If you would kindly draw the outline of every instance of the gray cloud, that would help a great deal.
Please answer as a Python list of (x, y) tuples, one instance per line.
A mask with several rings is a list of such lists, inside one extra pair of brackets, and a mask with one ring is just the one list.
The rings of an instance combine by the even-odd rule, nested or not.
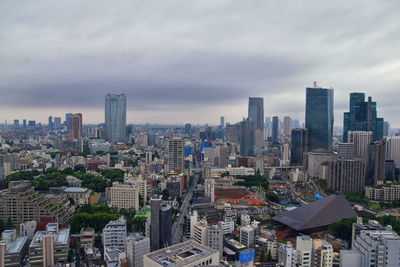
[[(340, 126), (344, 110), (348, 110), (348, 92), (365, 91), (378, 102), (379, 114), (391, 121), (393, 125), (400, 126), (394, 114), (397, 106), (395, 99), (398, 94), (400, 59), (400, 32), (398, 15), (400, 8), (398, 1), (303, 1), (299, 2), (289, 1), (174, 1), (123, 1), (113, 5), (106, 1), (0, 1), (0, 105), (1, 119), (12, 119), (30, 110), (41, 108), (40, 114), (73, 110), (84, 111), (88, 122), (100, 122), (104, 119), (98, 115), (104, 104), (104, 94), (111, 92), (124, 92), (128, 97), (129, 121), (134, 122), (217, 122), (220, 115), (225, 115), (228, 121), (237, 121), (246, 116), (248, 96), (264, 96), (266, 116), (283, 115), (304, 119), (305, 87), (312, 85), (312, 81), (319, 81), (321, 86), (335, 88), (336, 122)], [(45, 122), (46, 116), (36, 118)]]

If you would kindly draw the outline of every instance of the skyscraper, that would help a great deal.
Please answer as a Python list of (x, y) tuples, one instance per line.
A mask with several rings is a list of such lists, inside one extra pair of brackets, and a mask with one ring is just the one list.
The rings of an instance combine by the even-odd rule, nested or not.
[(106, 137), (108, 141), (112, 143), (123, 142), (126, 140), (126, 95), (122, 94), (118, 95), (116, 94), (107, 94), (105, 98), (105, 121)]
[(279, 135), (279, 118), (276, 116), (274, 116), (272, 120), (272, 144), (277, 144), (279, 143), (278, 139)]
[(224, 128), (225, 125), (224, 116), (221, 116), (220, 119), (220, 127), (223, 128)]
[(162, 204), (162, 196), (154, 196), (151, 200), (151, 222), (150, 241), (150, 245), (151, 251), (157, 250), (166, 246), (171, 245), (172, 233), (172, 215), (171, 206)]
[(384, 118), (377, 118), (376, 102), (372, 102), (372, 98), (370, 96), (366, 102), (365, 100), (365, 93), (350, 93), (350, 111), (344, 113), (343, 138), (344, 142), (347, 142), (348, 138), (348, 131), (373, 131), (373, 139), (374, 141), (382, 139), (384, 135)]
[(173, 138), (168, 141), (168, 161), (169, 171), (173, 171), (176, 169), (180, 169), (178, 170), (183, 171), (184, 165), (184, 143), (182, 139), (177, 137)]
[(333, 110), (334, 102), (334, 93), (333, 89), (315, 88), (306, 88), (306, 115), (305, 128), (307, 128), (309, 132), (309, 152), (318, 149), (323, 149), (331, 152), (333, 138), (333, 134), (334, 114)]
[(254, 125), (255, 129), (260, 129), (263, 133), (264, 127), (264, 111), (263, 98), (261, 97), (249, 97), (248, 110), (248, 117), (250, 121), (254, 122)]
[(59, 117), (54, 117), (54, 121), (53, 125), (55, 130), (60, 130), (61, 128), (61, 118)]
[(283, 133), (286, 137), (290, 137), (291, 135), (291, 128), (292, 120), (289, 116), (285, 116), (284, 118)]
[(69, 131), (71, 140), (72, 139), (76, 139), (80, 137), (82, 137), (82, 114), (80, 113), (76, 113), (78, 114), (72, 114), (70, 117), (70, 124), (69, 122), (70, 127)]
[(308, 130), (303, 128), (296, 128), (292, 130), (291, 149), (291, 165), (303, 165), (303, 161), (304, 153), (308, 152)]
[(240, 122), (239, 131), (240, 152), (240, 155), (247, 156), (253, 156), (254, 154), (255, 133), (254, 130), (254, 122), (249, 119), (247, 119)]

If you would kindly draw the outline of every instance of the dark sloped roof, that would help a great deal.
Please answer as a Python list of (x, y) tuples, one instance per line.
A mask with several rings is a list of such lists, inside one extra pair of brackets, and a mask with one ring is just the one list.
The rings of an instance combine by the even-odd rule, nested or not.
[(344, 218), (356, 217), (357, 215), (347, 201), (344, 195), (332, 195), (323, 199), (311, 203), (279, 215), (273, 217), (272, 219), (288, 226), (298, 231), (303, 230), (326, 226), (339, 221)]

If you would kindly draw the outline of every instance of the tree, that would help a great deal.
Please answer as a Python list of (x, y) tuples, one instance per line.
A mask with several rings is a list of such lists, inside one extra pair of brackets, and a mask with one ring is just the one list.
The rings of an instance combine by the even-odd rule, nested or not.
[(269, 190), (268, 190), (265, 195), (268, 200), (272, 202), (279, 203), (279, 196), (277, 195), (273, 192)]
[(265, 251), (263, 248), (261, 251), (260, 258), (260, 262), (264, 262), (265, 258), (264, 260), (265, 256)]
[(78, 164), (74, 166), (74, 172), (77, 172), (86, 173), (86, 169), (82, 164)]
[(329, 231), (330, 231), (332, 235), (346, 241), (351, 245), (352, 229), (352, 224), (357, 221), (355, 217), (351, 217), (351, 218), (342, 219), (342, 220), (336, 223), (329, 225)]
[(11, 218), (12, 217), (8, 217), (6, 225), (7, 230), (8, 229), (13, 229), (14, 228), (14, 224)]
[(269, 249), (267, 256), (267, 262), (271, 262), (272, 261), (272, 257), (271, 252)]

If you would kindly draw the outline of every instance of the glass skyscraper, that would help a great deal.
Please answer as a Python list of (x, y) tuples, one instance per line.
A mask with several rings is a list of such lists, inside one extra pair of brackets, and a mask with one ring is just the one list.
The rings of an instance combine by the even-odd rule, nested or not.
[(365, 100), (365, 93), (350, 93), (350, 111), (344, 113), (343, 137), (343, 141), (346, 142), (348, 141), (348, 131), (373, 131), (373, 140), (375, 141), (383, 139), (384, 125), (384, 118), (377, 118), (376, 102), (372, 102), (372, 98), (370, 96), (366, 102)]
[(292, 166), (297, 165), (303, 165), (303, 161), (304, 153), (309, 151), (308, 150), (308, 130), (303, 128), (294, 128), (296, 129), (292, 129), (291, 136), (291, 164)]
[(248, 110), (248, 117), (250, 121), (254, 122), (254, 125), (255, 129), (260, 129), (263, 133), (264, 127), (264, 111), (263, 98), (259, 97), (249, 97)]
[(272, 120), (272, 144), (279, 144), (278, 138), (279, 136), (279, 118), (276, 116), (274, 116)]
[(105, 98), (105, 125), (106, 139), (113, 144), (119, 142), (124, 142), (126, 139), (126, 95), (122, 94), (118, 95), (114, 94), (107, 94)]
[(333, 89), (315, 88), (306, 88), (306, 111), (305, 126), (308, 130), (309, 142), (309, 151), (320, 149), (331, 151), (332, 147), (333, 137), (334, 111), (334, 93)]
[(253, 156), (254, 154), (254, 150), (255, 136), (254, 131), (255, 127), (254, 126), (254, 122), (252, 121), (249, 118), (240, 122), (239, 131), (240, 151), (240, 155), (245, 156)]

